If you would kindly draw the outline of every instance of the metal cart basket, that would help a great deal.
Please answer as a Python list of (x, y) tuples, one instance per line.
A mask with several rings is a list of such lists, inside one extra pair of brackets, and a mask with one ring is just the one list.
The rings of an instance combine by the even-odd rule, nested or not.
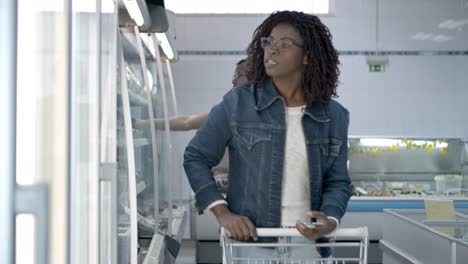
[[(296, 228), (256, 228), (258, 237), (278, 237), (277, 241), (269, 243), (259, 243), (243, 242), (232, 239), (228, 236), (222, 227), (220, 240), (223, 250), (223, 263), (230, 264), (314, 264), (331, 264), (352, 263), (367, 264), (368, 234), (367, 227), (360, 227), (356, 228), (343, 228), (339, 229), (327, 236), (331, 240), (327, 243), (315, 243), (304, 238)], [(335, 248), (352, 248), (345, 252), (354, 252), (353, 257), (339, 257), (331, 256), (327, 258), (322, 258), (317, 252), (318, 247), (331, 247), (333, 252)], [(303, 252), (308, 252), (305, 257)]]

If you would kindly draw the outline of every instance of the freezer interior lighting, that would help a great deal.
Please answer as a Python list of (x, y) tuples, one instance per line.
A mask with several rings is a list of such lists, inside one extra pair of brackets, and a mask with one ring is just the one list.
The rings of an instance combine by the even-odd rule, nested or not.
[(123, 2), (128, 12), (133, 20), (135, 21), (138, 26), (142, 26), (144, 23), (144, 21), (142, 13), (138, 4), (136, 0), (123, 0)]
[(160, 45), (165, 54), (168, 59), (172, 59), (174, 58), (174, 54), (165, 33), (156, 33), (156, 36), (159, 41), (160, 41)]

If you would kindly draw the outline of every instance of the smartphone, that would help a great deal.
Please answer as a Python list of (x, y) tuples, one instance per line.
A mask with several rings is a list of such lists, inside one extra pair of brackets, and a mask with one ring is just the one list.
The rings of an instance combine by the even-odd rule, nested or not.
[(319, 222), (305, 221), (298, 221), (298, 223), (301, 223), (305, 225), (306, 227), (311, 228), (315, 228), (316, 226), (320, 226), (324, 224)]

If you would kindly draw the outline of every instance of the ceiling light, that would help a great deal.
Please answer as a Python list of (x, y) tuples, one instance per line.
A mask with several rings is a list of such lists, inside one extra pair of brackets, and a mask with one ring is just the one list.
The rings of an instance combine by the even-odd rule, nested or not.
[(169, 42), (167, 38), (166, 33), (156, 33), (156, 36), (159, 41), (160, 41), (160, 45), (167, 58), (170, 60), (174, 58), (174, 53)]
[(361, 138), (360, 141), (360, 145), (363, 146), (382, 147), (387, 147), (399, 144), (402, 141), (400, 140), (392, 139), (372, 138)]
[[(404, 142), (404, 140), (396, 139), (374, 138), (361, 138), (359, 144), (360, 146), (371, 147), (382, 147), (401, 146), (405, 146), (407, 143)], [(435, 147), (436, 148), (443, 148), (448, 147), (448, 143), (447, 142), (435, 141), (415, 140), (411, 140), (411, 144), (414, 146), (424, 146), (431, 145)]]
[(123, 0), (123, 2), (129, 14), (136, 24), (141, 27), (144, 23), (144, 19), (140, 8), (136, 0)]
[(432, 41), (437, 42), (444, 42), (449, 41), (453, 39), (453, 37), (444, 35), (436, 35), (438, 36), (434, 36), (432, 39)]
[(450, 29), (452, 25), (455, 21), (451, 19), (447, 20), (446, 20), (442, 22), (438, 25), (439, 28), (443, 28)]
[(140, 37), (142, 41), (146, 46), (150, 52), (153, 57), (157, 56), (156, 55), (155, 48), (153, 42), (148, 34), (149, 33), (140, 33)]
[(445, 21), (444, 21), (439, 24), (438, 27), (444, 29), (451, 29), (449, 30), (457, 29), (461, 27), (466, 24), (468, 24), (468, 19), (460, 20), (459, 21), (450, 19)]
[(432, 38), (434, 36), (432, 35), (433, 34), (420, 32), (412, 36), (412, 39), (417, 40), (427, 40)]
[(306, 13), (323, 14), (329, 14), (333, 12), (333, 8), (331, 6), (331, 0), (304, 0), (282, 1), (263, 1), (241, 0), (232, 1), (222, 0), (208, 0), (198, 1), (176, 0), (171, 0), (166, 3), (165, 7), (179, 14), (267, 14), (279, 10), (290, 10), (301, 11)]

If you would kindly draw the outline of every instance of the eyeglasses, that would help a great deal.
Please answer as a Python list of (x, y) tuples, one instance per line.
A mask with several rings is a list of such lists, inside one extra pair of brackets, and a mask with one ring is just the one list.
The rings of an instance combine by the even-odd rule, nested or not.
[(270, 48), (282, 49), (283, 50), (288, 49), (295, 45), (296, 46), (303, 48), (304, 48), (304, 46), (296, 43), (295, 42), (294, 40), (288, 38), (284, 38), (277, 41), (272, 40), (270, 37), (263, 37), (259, 40), (261, 41), (261, 46), (263, 49)]

